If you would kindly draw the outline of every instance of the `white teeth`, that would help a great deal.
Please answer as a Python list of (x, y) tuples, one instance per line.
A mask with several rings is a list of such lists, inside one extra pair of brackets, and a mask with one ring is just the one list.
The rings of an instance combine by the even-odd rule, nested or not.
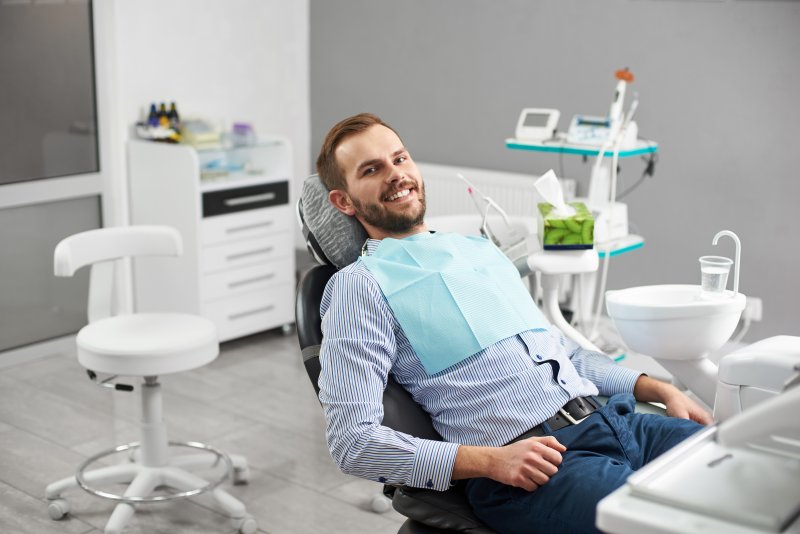
[(388, 198), (389, 202), (406, 196), (410, 193), (410, 189), (406, 189), (398, 192)]

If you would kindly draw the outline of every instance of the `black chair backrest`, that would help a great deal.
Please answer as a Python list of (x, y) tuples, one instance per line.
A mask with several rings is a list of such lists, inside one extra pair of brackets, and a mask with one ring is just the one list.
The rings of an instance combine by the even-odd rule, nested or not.
[[(335, 267), (328, 265), (317, 265), (308, 270), (302, 277), (298, 286), (296, 301), (296, 319), (297, 333), (307, 373), (318, 395), (319, 392), (318, 379), (320, 371), (319, 352), (322, 339), (320, 309), (321, 298), (328, 280), (337, 272)], [(417, 437), (442, 441), (442, 437), (435, 431), (428, 415), (390, 375), (383, 398), (384, 410), (383, 424), (397, 431), (404, 432)]]

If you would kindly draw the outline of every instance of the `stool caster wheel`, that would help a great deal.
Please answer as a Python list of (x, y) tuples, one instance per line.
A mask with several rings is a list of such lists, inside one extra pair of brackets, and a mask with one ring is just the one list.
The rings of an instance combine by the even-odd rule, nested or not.
[(287, 336), (292, 333), (292, 325), (287, 323), (281, 326), (281, 331), (284, 336)]
[(233, 519), (231, 521), (233, 527), (237, 529), (237, 534), (254, 534), (257, 529), (257, 523), (254, 517), (248, 514), (246, 517)]
[(373, 512), (381, 514), (387, 512), (392, 508), (390, 499), (383, 494), (379, 494), (371, 499), (370, 506)]
[(248, 466), (240, 468), (234, 468), (233, 473), (233, 485), (243, 485), (248, 483), (250, 478), (250, 470)]
[(50, 501), (48, 505), (48, 514), (52, 520), (60, 520), (64, 518), (70, 511), (70, 507), (67, 501), (59, 498)]

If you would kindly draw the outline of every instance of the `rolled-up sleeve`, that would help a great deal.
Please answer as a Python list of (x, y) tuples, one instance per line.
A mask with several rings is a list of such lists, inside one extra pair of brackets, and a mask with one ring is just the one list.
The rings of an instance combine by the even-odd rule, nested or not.
[(394, 317), (376, 282), (362, 274), (339, 272), (331, 279), (324, 293), (321, 306), (323, 339), (320, 355), (321, 370), (319, 379), (320, 397), (327, 421), (326, 438), (331, 455), (343, 472), (382, 483), (401, 484), (445, 491), (449, 486), (458, 444), (421, 439), (383, 426), (383, 394), (397, 350)]

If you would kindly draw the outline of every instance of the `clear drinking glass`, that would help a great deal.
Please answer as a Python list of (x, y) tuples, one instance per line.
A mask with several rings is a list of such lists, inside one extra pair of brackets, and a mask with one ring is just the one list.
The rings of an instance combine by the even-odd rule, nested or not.
[(733, 261), (729, 258), (717, 256), (701, 256), (699, 260), (701, 268), (701, 284), (702, 290), (711, 293), (723, 293), (726, 287), (729, 273)]

